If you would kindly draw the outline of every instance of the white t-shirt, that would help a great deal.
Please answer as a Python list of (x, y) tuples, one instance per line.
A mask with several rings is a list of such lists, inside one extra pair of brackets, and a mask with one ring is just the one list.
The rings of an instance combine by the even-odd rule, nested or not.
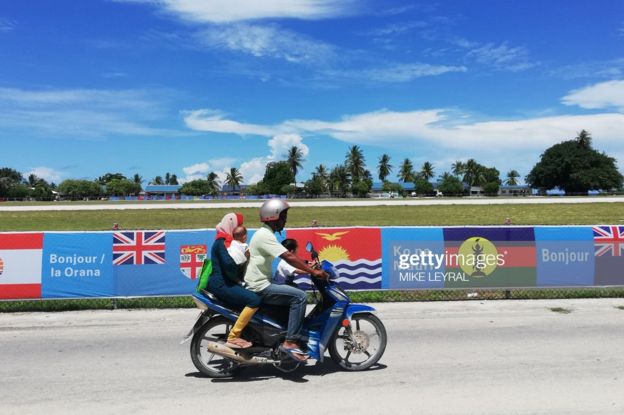
[(284, 284), (293, 283), (294, 281), (296, 267), (289, 264), (284, 260), (280, 260), (278, 265), (273, 279), (274, 283), (279, 284)]
[(232, 240), (229, 248), (227, 249), (229, 254), (233, 259), (237, 265), (244, 264), (247, 260), (245, 253), (249, 250), (249, 246), (245, 243), (236, 240)]
[(271, 283), (273, 273), (272, 268), (273, 260), (288, 251), (285, 247), (279, 243), (273, 231), (267, 224), (256, 231), (251, 240), (249, 248), (250, 252), (250, 259), (245, 276), (245, 281), (249, 289), (255, 292), (259, 292), (268, 287)]

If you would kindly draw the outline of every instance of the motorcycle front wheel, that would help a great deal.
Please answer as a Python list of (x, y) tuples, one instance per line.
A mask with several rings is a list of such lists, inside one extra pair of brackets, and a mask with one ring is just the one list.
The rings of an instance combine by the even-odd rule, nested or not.
[(219, 316), (209, 320), (196, 332), (191, 341), (190, 350), (191, 358), (194, 365), (201, 373), (209, 377), (216, 378), (229, 377), (234, 375), (239, 368), (237, 363), (208, 351), (207, 346), (208, 342), (225, 342), (233, 323), (229, 320), (221, 316)]
[(387, 336), (384, 325), (375, 315), (368, 314), (357, 314), (352, 317), (351, 324), (351, 334), (347, 328), (340, 326), (338, 327), (329, 345), (329, 352), (333, 361), (343, 369), (349, 371), (359, 371), (367, 369), (379, 361), (385, 350), (387, 340)]

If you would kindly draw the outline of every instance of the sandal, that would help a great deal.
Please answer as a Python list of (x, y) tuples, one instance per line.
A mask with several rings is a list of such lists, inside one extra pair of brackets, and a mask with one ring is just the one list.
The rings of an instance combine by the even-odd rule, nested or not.
[(244, 349), (248, 348), (252, 346), (252, 343), (243, 339), (239, 337), (235, 337), (237, 338), (228, 339), (228, 340), (225, 344), (225, 346), (235, 349)]
[(298, 362), (306, 362), (308, 358), (307, 354), (298, 348), (289, 348), (285, 347), (282, 345), (280, 345), (279, 348), (280, 351), (288, 355), (289, 357)]

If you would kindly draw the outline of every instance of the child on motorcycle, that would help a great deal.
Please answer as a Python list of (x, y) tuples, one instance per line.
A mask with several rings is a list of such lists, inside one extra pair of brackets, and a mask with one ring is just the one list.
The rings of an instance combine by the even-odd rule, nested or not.
[[(284, 284), (297, 287), (294, 281), (295, 275), (307, 275), (308, 273), (291, 265), (281, 258), (272, 281), (276, 284)], [(297, 240), (288, 238), (282, 241), (282, 245), (290, 252), (297, 256), (298, 246)]]

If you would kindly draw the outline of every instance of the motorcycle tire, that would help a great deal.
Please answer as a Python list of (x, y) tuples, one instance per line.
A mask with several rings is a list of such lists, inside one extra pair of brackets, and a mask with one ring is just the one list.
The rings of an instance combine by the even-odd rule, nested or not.
[(190, 350), (191, 358), (194, 365), (203, 375), (213, 378), (217, 378), (230, 377), (236, 374), (240, 368), (237, 363), (223, 357), (210, 353), (207, 349), (207, 344), (209, 341), (218, 342), (225, 342), (233, 323), (224, 317), (218, 316), (209, 320), (195, 333), (191, 341)]
[[(329, 344), (329, 352), (332, 359), (336, 364), (344, 370), (351, 371), (360, 371), (365, 370), (377, 363), (384, 353), (387, 341), (387, 336), (385, 328), (382, 322), (373, 314), (366, 313), (364, 314), (357, 314), (352, 317), (351, 324), (353, 335), (356, 340), (355, 345), (351, 338), (347, 333), (345, 328), (341, 326), (337, 328)], [(353, 356), (358, 358), (363, 357), (363, 360), (359, 359), (350, 360)]]

